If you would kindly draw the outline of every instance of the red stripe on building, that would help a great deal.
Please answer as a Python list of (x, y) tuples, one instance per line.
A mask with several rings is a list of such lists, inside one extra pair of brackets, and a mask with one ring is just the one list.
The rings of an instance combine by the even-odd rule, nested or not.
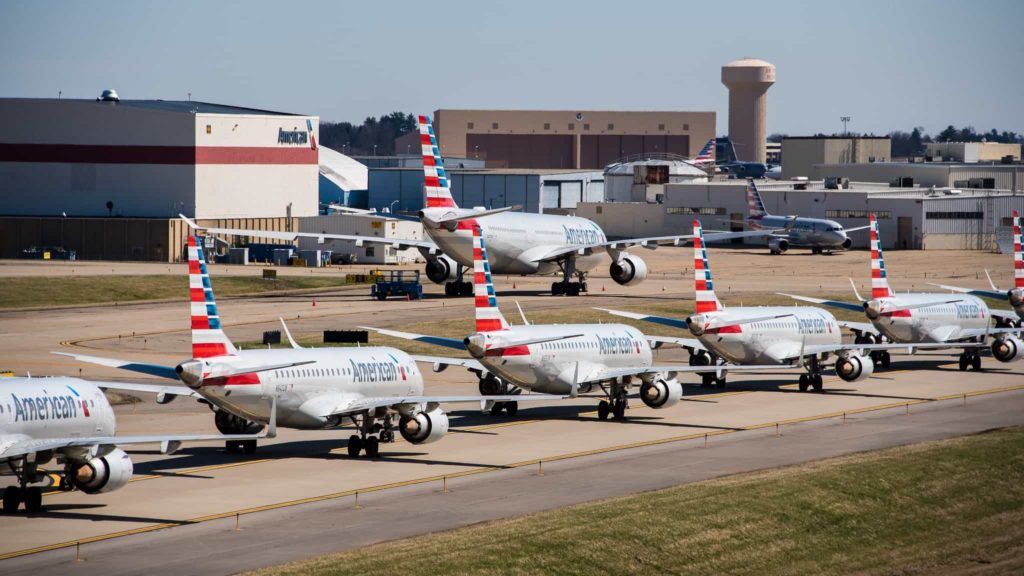
[(0, 143), (0, 162), (51, 163), (132, 164), (177, 165), (216, 164), (238, 165), (251, 164), (318, 164), (318, 151), (307, 147), (208, 147), (186, 146), (138, 146)]

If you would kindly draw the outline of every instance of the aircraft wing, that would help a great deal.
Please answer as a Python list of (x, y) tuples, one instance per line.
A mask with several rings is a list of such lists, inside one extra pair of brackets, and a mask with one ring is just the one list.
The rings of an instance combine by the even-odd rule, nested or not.
[(1015, 322), (1021, 318), (1016, 312), (1008, 310), (990, 309), (989, 311), (991, 316)]
[(976, 289), (972, 289), (948, 285), (933, 283), (928, 284), (950, 291), (982, 297), (986, 297), (1001, 300), (1006, 299), (1007, 295), (1005, 291), (999, 291)]
[(698, 339), (660, 336), (656, 336), (646, 335), (645, 337), (650, 343), (659, 344), (669, 343), (674, 344), (692, 351), (695, 350), (706, 350), (706, 348)]
[(197, 392), (185, 386), (175, 385), (157, 385), (107, 381), (92, 381), (98, 388), (105, 389), (160, 394), (168, 396), (182, 396), (198, 398), (203, 398)]
[(630, 312), (601, 308), (594, 308), (614, 315), (627, 318), (655, 323), (682, 329), (687, 329), (688, 325), (686, 321), (681, 319), (652, 315)]
[(516, 395), (464, 395), (440, 396), (418, 395), (386, 397), (370, 397), (348, 396), (341, 399), (330, 407), (322, 416), (347, 416), (382, 407), (394, 407), (404, 405), (454, 403), (479, 403), (482, 407), (488, 402), (507, 402), (554, 401), (566, 399), (571, 396), (562, 396), (542, 394), (520, 394)]
[(794, 361), (801, 357), (801, 351), (803, 357), (820, 355), (828, 353), (853, 352), (859, 355), (876, 350), (904, 350), (909, 354), (913, 354), (920, 350), (936, 350), (954, 348), (968, 348), (985, 347), (985, 344), (968, 342), (931, 342), (927, 343), (884, 343), (862, 344), (840, 344), (836, 345), (826, 344), (805, 346), (801, 350), (799, 346), (791, 348), (785, 353), (781, 355), (780, 361)]
[(579, 383), (584, 384), (628, 376), (638, 376), (649, 374), (668, 373), (672, 372), (681, 373), (717, 373), (739, 371), (758, 371), (791, 369), (796, 366), (785, 364), (757, 365), (741, 365), (725, 364), (701, 366), (696, 366), (685, 364), (667, 365), (644, 367), (607, 368), (599, 369), (585, 376)]
[(854, 311), (863, 312), (864, 308), (862, 304), (853, 303), (841, 301), (829, 300), (809, 297), (784, 293), (777, 293), (777, 294), (795, 299), (796, 300), (829, 306)]
[(445, 347), (461, 350), (465, 351), (465, 347), (461, 339), (425, 335), (377, 328), (365, 326), (361, 326), (358, 328), (374, 331), (383, 335), (394, 337), (407, 340), (418, 341)]
[(127, 370), (140, 373), (172, 380), (179, 381), (179, 378), (173, 366), (168, 366), (153, 364), (141, 363), (125, 360), (114, 359), (80, 354), (61, 352), (51, 352), (51, 354), (69, 357), (82, 362)]
[(435, 364), (449, 366), (455, 366), (464, 367), (471, 370), (478, 370), (484, 372), (488, 371), (479, 361), (469, 358), (455, 358), (424, 355), (411, 355), (412, 359), (417, 362)]
[[(959, 331), (956, 338), (972, 338), (989, 336), (1003, 334), (1010, 334), (1021, 335), (1024, 331), (1024, 327), (1006, 327), (1002, 328), (968, 329)], [(974, 344), (976, 346), (985, 346), (982, 344)], [(966, 344), (971, 344), (973, 343), (963, 343)], [(953, 345), (959, 345), (959, 343)]]
[(868, 226), (863, 226), (851, 228), (844, 228), (844, 231), (847, 233), (859, 231), (864, 230), (870, 228), (870, 225), (866, 225)]
[[(691, 242), (694, 237), (691, 233), (687, 235), (678, 235), (611, 240), (603, 242), (568, 247), (564, 246), (556, 246), (546, 251), (541, 250), (530, 260), (535, 262), (554, 261), (574, 252), (583, 253), (588, 253), (598, 248), (604, 248), (610, 251), (622, 250), (634, 246), (640, 246), (653, 249), (661, 245), (672, 245), (677, 246)], [(771, 235), (772, 231), (760, 230), (751, 231), (706, 233), (705, 241), (710, 242), (723, 241), (748, 237), (763, 237)]]
[(873, 324), (865, 322), (837, 321), (838, 325), (842, 328), (845, 328), (857, 332), (871, 334), (876, 336), (880, 334)]
[(438, 246), (433, 242), (429, 240), (403, 239), (340, 234), (258, 230), (230, 228), (201, 227), (192, 220), (182, 215), (178, 215), (194, 230), (200, 230), (210, 233), (258, 237), (293, 241), (298, 237), (315, 238), (321, 243), (328, 239), (353, 241), (358, 246), (368, 243), (385, 244), (400, 250), (410, 248), (426, 249), (432, 253), (440, 252)]

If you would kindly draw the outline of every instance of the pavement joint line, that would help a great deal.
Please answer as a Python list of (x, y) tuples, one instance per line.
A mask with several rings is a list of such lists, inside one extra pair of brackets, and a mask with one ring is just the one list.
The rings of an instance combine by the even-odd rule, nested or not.
[[(230, 517), (286, 508), (312, 503), (343, 498), (358, 493), (369, 493), (436, 482), (444, 478), (462, 478), (502, 470), (516, 469), (534, 465), (541, 461), (554, 462), (651, 446), (661, 445), (745, 431), (752, 431), (774, 426), (801, 423), (842, 417), (843, 412), (831, 412), (801, 418), (757, 424), (740, 428), (697, 433), (601, 448), (542, 458), (538, 458), (502, 465), (494, 465), (447, 474), (442, 474), (316, 496), (213, 514), (175, 522), (170, 522), (94, 536), (0, 554), (0, 561), (7, 559), (90, 543), (145, 533), (172, 527), (202, 523)], [(920, 404), (962, 398), (964, 393), (933, 398), (899, 402), (844, 411), (847, 415), (886, 410), (910, 404)], [(1024, 384), (965, 393), (969, 396), (977, 396), (1024, 390)]]

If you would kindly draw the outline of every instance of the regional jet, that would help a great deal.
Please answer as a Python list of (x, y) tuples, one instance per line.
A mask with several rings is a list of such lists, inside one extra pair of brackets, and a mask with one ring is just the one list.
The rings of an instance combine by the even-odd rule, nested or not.
[[(598, 417), (603, 420), (610, 416), (623, 420), (628, 404), (628, 391), (633, 377), (640, 381), (640, 399), (650, 408), (667, 408), (679, 402), (683, 396), (682, 386), (675, 377), (682, 372), (722, 373), (727, 369), (752, 370), (772, 370), (779, 366), (731, 366), (653, 365), (651, 347), (647, 337), (634, 327), (620, 324), (530, 324), (523, 315), (524, 326), (510, 326), (498, 308), (484, 236), (478, 223), (473, 228), (476, 331), (461, 340), (366, 327), (385, 335), (468, 351), (473, 359), (420, 356), (421, 361), (432, 362), (438, 372), (451, 364), (468, 368), (480, 377), (480, 392), (486, 395), (505, 394), (526, 389), (554, 394), (576, 395), (578, 391), (588, 392), (598, 386), (607, 398), (598, 404)], [(494, 405), (491, 413), (498, 414), (503, 407), (510, 416), (518, 410), (515, 401)]]
[[(275, 416), (281, 426), (297, 429), (336, 428), (350, 421), (359, 431), (348, 439), (348, 454), (356, 458), (363, 450), (368, 457), (378, 457), (380, 444), (394, 441), (395, 419), (400, 435), (411, 444), (427, 444), (441, 439), (449, 431), (449, 420), (440, 403), (557, 400), (562, 397), (545, 395), (495, 396), (424, 396), (424, 380), (413, 357), (398, 349), (383, 347), (301, 349), (286, 329), (291, 349), (237, 350), (222, 329), (200, 237), (190, 235), (188, 243), (192, 358), (172, 367), (76, 354), (55, 353), (87, 362), (183, 381), (188, 387), (109, 383), (108, 388), (157, 393), (157, 402), (169, 402), (177, 396), (191, 396), (211, 405), (218, 430), (227, 435), (256, 432)], [(256, 443), (227, 442), (228, 451), (256, 452)], [(276, 408), (272, 409), (266, 398), (276, 398)]]
[[(1021, 217), (1015, 209), (1013, 213), (1014, 287), (1005, 291), (997, 288), (987, 270), (985, 272), (992, 291), (986, 290), (972, 289), (940, 284), (931, 284), (936, 286), (956, 292), (1000, 300), (1005, 298), (1014, 310), (1018, 318), (1015, 323), (1012, 318), (1001, 316), (996, 318), (997, 326), (1008, 326), (1014, 324), (1018, 326), (1024, 325), (1024, 253), (1022, 253), (1022, 236)], [(1000, 311), (993, 311), (994, 315)]]
[(133, 475), (133, 464), (127, 453), (118, 446), (159, 442), (163, 454), (174, 453), (183, 442), (217, 441), (226, 439), (234, 441), (253, 442), (258, 438), (273, 438), (276, 434), (276, 423), (272, 420), (266, 434), (199, 435), (115, 436), (116, 422), (114, 413), (101, 388), (113, 388), (113, 383), (93, 382), (68, 377), (30, 378), (3, 378), (0, 396), (0, 462), (10, 467), (18, 485), (8, 486), (3, 491), (3, 513), (14, 514), (23, 502), (26, 512), (36, 512), (41, 509), (42, 493), (49, 475), (39, 469), (53, 460), (62, 467), (58, 488), (63, 491), (80, 490), (88, 494), (111, 492), (125, 486)]
[(846, 234), (868, 228), (867, 226), (847, 229), (837, 222), (832, 220), (794, 216), (779, 216), (768, 213), (753, 180), (749, 180), (746, 191), (748, 204), (748, 217), (745, 223), (755, 230), (777, 230), (768, 236), (768, 243), (771, 254), (782, 254), (792, 246), (810, 248), (813, 254), (849, 249), (853, 242)]
[(969, 294), (958, 295), (929, 293), (896, 293), (890, 289), (875, 214), (870, 214), (871, 269), (872, 287), (871, 300), (863, 300), (854, 288), (858, 303), (827, 300), (788, 294), (782, 294), (798, 300), (851, 310), (863, 311), (872, 324), (867, 328), (861, 327), (853, 328), (859, 339), (887, 339), (893, 342), (917, 345), (941, 343), (951, 348), (963, 348), (959, 361), (959, 370), (981, 370), (980, 349), (986, 347), (988, 338), (992, 336), (991, 353), (1000, 362), (1011, 362), (1024, 358), (1024, 345), (1019, 338), (1022, 328), (991, 327), (991, 319), (1000, 316), (1006, 319), (1016, 319), (1012, 312), (991, 311), (982, 299)]
[[(680, 319), (613, 310), (601, 309), (614, 315), (686, 329), (697, 339), (650, 337), (661, 343), (672, 343), (688, 349), (691, 354), (691, 364), (699, 366), (718, 365), (720, 360), (745, 366), (753, 363), (802, 367), (806, 372), (799, 377), (799, 387), (802, 392), (811, 388), (820, 392), (823, 386), (823, 361), (831, 354), (838, 356), (833, 369), (845, 382), (860, 381), (872, 375), (875, 363), (864, 352), (900, 348), (914, 350), (906, 345), (865, 343), (843, 344), (841, 340), (841, 327), (867, 328), (867, 324), (841, 322), (823, 308), (801, 306), (779, 307), (749, 307), (725, 308), (715, 295), (706, 249), (703, 243), (700, 222), (694, 219), (694, 257), (696, 304), (694, 314), (684, 320)], [(704, 385), (725, 386), (724, 375), (706, 374)]]
[[(648, 267), (642, 258), (625, 250), (633, 245), (653, 249), (663, 244), (680, 245), (693, 239), (689, 234), (610, 240), (596, 223), (588, 219), (574, 216), (513, 212), (514, 206), (492, 209), (459, 207), (453, 198), (430, 118), (419, 116), (419, 127), (425, 177), (424, 208), (418, 213), (428, 239), (413, 240), (339, 234), (265, 231), (224, 228), (201, 228), (184, 216), (180, 216), (194, 228), (216, 233), (293, 240), (299, 237), (317, 238), (321, 243), (327, 239), (350, 240), (361, 246), (366, 243), (383, 244), (399, 250), (417, 248), (426, 260), (426, 275), (432, 282), (445, 284), (446, 296), (470, 296), (474, 285), (463, 280), (463, 272), (473, 267), (473, 226), (478, 222), (486, 231), (491, 249), (491, 265), (495, 274), (529, 275), (561, 273), (563, 280), (552, 282), (551, 294), (576, 296), (587, 291), (586, 274), (603, 262), (603, 251), (611, 257), (609, 272), (612, 279), (620, 285), (634, 285), (646, 279)], [(737, 238), (770, 236), (770, 229), (740, 232), (724, 232), (708, 235), (708, 241), (723, 241)]]

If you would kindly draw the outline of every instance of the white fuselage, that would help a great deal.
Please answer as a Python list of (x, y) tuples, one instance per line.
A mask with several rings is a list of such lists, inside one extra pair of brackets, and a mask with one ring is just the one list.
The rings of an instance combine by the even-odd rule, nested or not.
[(76, 378), (53, 377), (49, 378), (0, 378), (0, 448), (6, 441), (30, 439), (39, 440), (61, 438), (104, 436), (114, 436), (116, 429), (116, 422), (113, 410), (102, 391), (93, 384)]
[(642, 333), (635, 328), (620, 324), (566, 324), (517, 326), (505, 331), (485, 333), (499, 341), (503, 338), (515, 340), (544, 338), (562, 335), (582, 334), (578, 337), (505, 349), (499, 354), (487, 354), (480, 361), (487, 369), (501, 378), (519, 387), (549, 394), (565, 394), (571, 391), (577, 364), (579, 365), (578, 379), (585, 379), (602, 368), (651, 367), (652, 355), (650, 345)]
[[(848, 238), (843, 226), (832, 220), (798, 217), (788, 233), (778, 232), (785, 235), (792, 246), (841, 249)], [(768, 215), (748, 218), (748, 222), (753, 229), (783, 229), (791, 223), (791, 217)]]
[(313, 363), (283, 369), (267, 371), (240, 377), (204, 381), (198, 392), (211, 403), (234, 414), (255, 422), (268, 423), (272, 396), (277, 398), (277, 425), (300, 429), (316, 429), (340, 425), (340, 419), (327, 416), (346, 401), (363, 397), (397, 397), (423, 394), (423, 378), (414, 361), (403, 351), (386, 347), (363, 347), (357, 348), (282, 349), (239, 351), (237, 356), (227, 356), (204, 359), (212, 364), (221, 363), (236, 367), (276, 365), (309, 361)]
[[(548, 254), (565, 249), (604, 242), (606, 238), (601, 228), (592, 221), (581, 217), (517, 212), (505, 212), (477, 218), (483, 230), (492, 274), (551, 274), (560, 271), (556, 262), (537, 262)], [(444, 253), (466, 268), (473, 269), (473, 242), (472, 227), (465, 225), (453, 231), (424, 225), (425, 231)], [(600, 264), (605, 257), (606, 251), (601, 250), (589, 255), (576, 257), (575, 270), (588, 271)], [(446, 210), (440, 208), (429, 210)]]
[(733, 364), (779, 364), (799, 356), (801, 347), (815, 345), (838, 345), (841, 341), (841, 332), (838, 323), (832, 314), (819, 308), (795, 306), (791, 307), (739, 307), (704, 313), (703, 317), (716, 323), (774, 316), (782, 316), (774, 319), (708, 330), (697, 337), (709, 351)]
[[(970, 295), (957, 295), (960, 301), (890, 313), (884, 313), (871, 321), (878, 331), (894, 342), (920, 342), (925, 343), (955, 341), (968, 337), (962, 333), (966, 330), (984, 330), (990, 323), (989, 307), (980, 299)], [(898, 294), (893, 296), (871, 300), (879, 303), (883, 311), (888, 307), (908, 306), (924, 302), (950, 299), (948, 294)]]

